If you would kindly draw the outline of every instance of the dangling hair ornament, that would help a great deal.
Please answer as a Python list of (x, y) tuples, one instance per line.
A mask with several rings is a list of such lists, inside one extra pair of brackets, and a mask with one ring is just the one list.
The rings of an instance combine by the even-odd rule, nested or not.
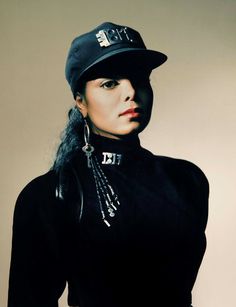
[(111, 218), (115, 216), (115, 212), (120, 204), (117, 194), (114, 191), (112, 187), (102, 169), (95, 155), (93, 155), (94, 147), (90, 143), (90, 130), (86, 119), (84, 119), (84, 138), (85, 144), (82, 148), (87, 158), (87, 162), (88, 168), (91, 168), (95, 183), (98, 200), (103, 221), (109, 227), (111, 226), (106, 217), (107, 214)]

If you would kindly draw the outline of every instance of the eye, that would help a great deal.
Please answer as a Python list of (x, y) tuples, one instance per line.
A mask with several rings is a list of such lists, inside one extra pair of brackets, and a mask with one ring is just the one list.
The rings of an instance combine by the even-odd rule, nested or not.
[(116, 87), (118, 84), (119, 86), (119, 82), (117, 80), (113, 79), (108, 79), (110, 80), (104, 80), (106, 81), (102, 82), (101, 87), (105, 89), (112, 89)]

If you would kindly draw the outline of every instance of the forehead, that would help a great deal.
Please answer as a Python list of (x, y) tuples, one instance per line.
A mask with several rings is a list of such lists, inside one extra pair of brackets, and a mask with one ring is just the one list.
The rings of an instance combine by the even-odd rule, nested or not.
[(140, 66), (114, 66), (115, 65), (108, 67), (109, 66), (99, 67), (99, 68), (89, 72), (86, 77), (86, 81), (88, 81), (100, 78), (125, 78), (129, 79), (140, 78), (149, 78), (151, 71)]

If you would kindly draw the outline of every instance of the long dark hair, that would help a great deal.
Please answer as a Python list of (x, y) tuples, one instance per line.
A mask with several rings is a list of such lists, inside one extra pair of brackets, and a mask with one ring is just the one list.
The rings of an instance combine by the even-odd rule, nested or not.
[(78, 152), (83, 146), (83, 129), (84, 125), (83, 121), (84, 121), (83, 117), (81, 113), (76, 106), (69, 110), (68, 115), (68, 121), (66, 126), (61, 135), (61, 142), (57, 150), (56, 154), (55, 159), (51, 168), (57, 172), (63, 167), (67, 164), (69, 164)]

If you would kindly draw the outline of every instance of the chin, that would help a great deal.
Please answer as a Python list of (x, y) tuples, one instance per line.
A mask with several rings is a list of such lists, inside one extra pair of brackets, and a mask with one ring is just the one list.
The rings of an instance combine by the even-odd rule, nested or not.
[(123, 129), (120, 131), (120, 135), (128, 135), (136, 133), (137, 134), (141, 129), (142, 131), (142, 125), (141, 127), (140, 123), (136, 122), (132, 122), (132, 124), (128, 126), (129, 127)]
[(143, 125), (137, 124), (139, 125), (137, 125), (134, 127), (121, 131), (118, 133), (116, 133), (116, 135), (121, 137), (125, 137), (133, 135), (137, 135), (141, 132), (146, 128), (146, 124), (145, 126)]
[(126, 125), (122, 125), (122, 129), (121, 127), (114, 127), (114, 129), (110, 129), (107, 127), (102, 129), (97, 127), (93, 127), (93, 132), (96, 134), (104, 136), (110, 138), (121, 139), (129, 136), (136, 135), (137, 135), (144, 130), (147, 125), (148, 124), (141, 123), (137, 121), (133, 121)]
[(141, 132), (147, 127), (148, 123), (149, 122), (143, 123), (136, 122), (135, 124), (137, 124), (130, 130), (130, 134), (139, 134)]

